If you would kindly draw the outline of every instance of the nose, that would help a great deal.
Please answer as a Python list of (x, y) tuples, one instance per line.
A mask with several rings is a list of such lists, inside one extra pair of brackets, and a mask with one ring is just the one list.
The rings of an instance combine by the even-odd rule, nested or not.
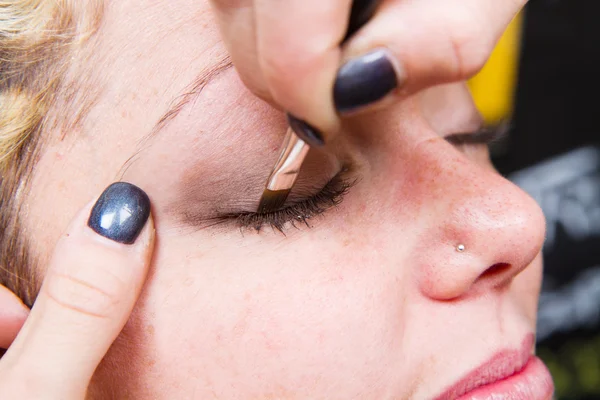
[(432, 299), (447, 300), (507, 287), (517, 275), (531, 264), (541, 251), (545, 234), (545, 220), (540, 208), (528, 195), (494, 171), (470, 160), (443, 140), (433, 140), (422, 145), (413, 153), (411, 165), (412, 182), (420, 182), (421, 189), (415, 191), (420, 208), (430, 210), (426, 213), (418, 212), (425, 224), (419, 231), (418, 238), (411, 253), (414, 258), (410, 264), (417, 268), (418, 285), (421, 292)]

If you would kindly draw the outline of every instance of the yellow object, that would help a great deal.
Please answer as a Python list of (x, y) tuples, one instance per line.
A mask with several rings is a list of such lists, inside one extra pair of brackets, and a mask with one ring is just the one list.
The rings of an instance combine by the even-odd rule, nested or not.
[(523, 18), (522, 13), (515, 17), (496, 46), (489, 60), (480, 72), (468, 82), (476, 105), (483, 116), (487, 124), (492, 125), (510, 117), (513, 110), (516, 89), (522, 22)]

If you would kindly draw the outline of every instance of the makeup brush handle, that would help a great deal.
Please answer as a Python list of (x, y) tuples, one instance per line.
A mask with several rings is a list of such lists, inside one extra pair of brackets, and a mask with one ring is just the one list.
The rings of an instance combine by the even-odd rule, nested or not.
[(309, 146), (295, 134), (290, 127), (286, 134), (280, 157), (277, 162), (267, 184), (267, 189), (274, 191), (285, 189), (286, 190), (292, 188), (298, 176), (300, 169), (309, 150)]
[(352, 5), (347, 32), (342, 42), (342, 44), (346, 42), (355, 33), (367, 23), (374, 15), (382, 0), (353, 0)]
[[(295, 134), (292, 128), (288, 128), (279, 158), (267, 182), (267, 189), (272, 191), (287, 190), (292, 188), (298, 176), (300, 169), (309, 150), (309, 146)], [(342, 44), (371, 19), (375, 13), (382, 0), (353, 0), (348, 26), (347, 32)]]

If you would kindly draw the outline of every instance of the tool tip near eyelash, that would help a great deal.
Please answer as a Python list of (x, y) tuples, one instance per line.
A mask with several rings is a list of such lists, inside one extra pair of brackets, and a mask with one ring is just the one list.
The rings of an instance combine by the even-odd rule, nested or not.
[(305, 158), (309, 150), (309, 146), (295, 134), (293, 130), (289, 128), (286, 133), (279, 158), (268, 179), (267, 184), (260, 201), (257, 212), (263, 214), (275, 211), (281, 208), (285, 202), (292, 188), (295, 183)]
[(282, 208), (292, 188), (288, 189), (278, 190), (274, 191), (269, 189), (264, 190), (258, 206), (257, 213), (264, 214), (278, 210)]

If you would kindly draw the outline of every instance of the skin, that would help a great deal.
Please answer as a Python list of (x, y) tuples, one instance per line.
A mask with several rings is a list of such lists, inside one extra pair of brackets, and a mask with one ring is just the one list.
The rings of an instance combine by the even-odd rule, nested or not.
[[(355, 183), (338, 206), (308, 221), (310, 226), (286, 227), (285, 235), (266, 227), (258, 233), (229, 222), (211, 226), (217, 213), (252, 211), (256, 206), (286, 128), (284, 115), (250, 93), (234, 68), (226, 68), (206, 85), (200, 95), (150, 139), (143, 140), (199, 73), (227, 60), (227, 52), (208, 4), (195, 1), (148, 2), (134, 0), (108, 3), (104, 22), (91, 51), (78, 54), (70, 74), (86, 72), (97, 99), (87, 118), (61, 141), (62, 131), (53, 131), (37, 166), (28, 199), (26, 223), (42, 265), (53, 265), (50, 259), (59, 238), (69, 225), (69, 218), (112, 182), (121, 178), (144, 189), (152, 199), (156, 246), (147, 282), (128, 323), (93, 376), (90, 398), (315, 399), (431, 399), (502, 349), (520, 349), (525, 336), (533, 332), (542, 271), (540, 252), (544, 237), (544, 216), (532, 199), (493, 170), (485, 146), (451, 146), (443, 136), (476, 130), (481, 122), (462, 82), (425, 89), (384, 109), (344, 120), (343, 132), (324, 151), (313, 151), (299, 182), (300, 192), (314, 193), (344, 165), (352, 165), (347, 177)], [(463, 243), (465, 252), (455, 251)]]
[[(321, 131), (327, 142), (340, 131), (340, 119), (334, 108), (331, 93), (338, 68), (345, 62), (381, 48), (388, 50), (396, 70), (399, 86), (383, 100), (355, 112), (366, 112), (432, 85), (457, 81), (472, 76), (483, 66), (500, 35), (527, 0), (420, 0), (414, 1), (392, 0), (380, 1), (375, 15), (340, 48), (340, 43), (345, 34), (353, 0), (288, 0), (284, 2), (273, 0), (211, 0), (226, 44), (244, 82), (255, 94), (305, 120)], [(359, 0), (363, 5), (370, 1)]]

